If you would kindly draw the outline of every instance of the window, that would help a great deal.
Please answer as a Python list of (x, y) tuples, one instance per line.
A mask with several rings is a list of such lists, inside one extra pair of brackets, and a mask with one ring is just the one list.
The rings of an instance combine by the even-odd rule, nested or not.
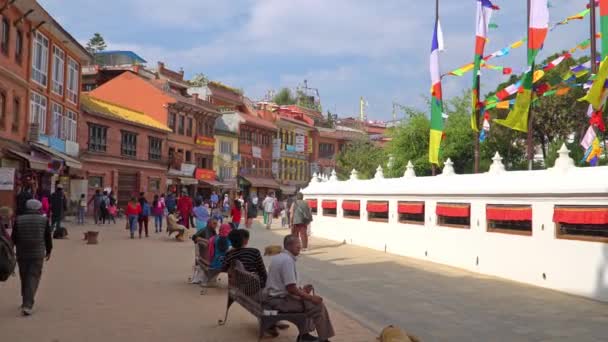
[(99, 189), (103, 187), (103, 177), (99, 176), (89, 176), (88, 179), (88, 187), (91, 188)]
[(491, 232), (513, 234), (532, 236), (532, 209), (530, 205), (494, 205), (488, 204), (486, 207), (487, 232)]
[(7, 98), (6, 93), (2, 91), (0, 91), (0, 128), (4, 128), (5, 127), (6, 113), (7, 103), (6, 105)]
[(135, 157), (136, 155), (137, 141), (137, 136), (136, 134), (131, 132), (123, 131), (122, 133), (121, 154), (124, 156), (131, 157)]
[(64, 51), (53, 45), (53, 55), (52, 78), (52, 91), (57, 94), (63, 96), (64, 82), (65, 74), (64, 76), (65, 64), (65, 55)]
[(31, 92), (30, 99), (30, 123), (37, 124), (39, 125), (39, 132), (44, 135), (46, 128), (46, 120), (47, 102), (47, 98), (35, 92)]
[(19, 65), (20, 64), (21, 64), (23, 52), (23, 35), (22, 31), (18, 29), (16, 32), (15, 43), (15, 59)]
[(162, 152), (162, 139), (154, 137), (149, 137), (149, 160), (161, 160)]
[(336, 201), (334, 200), (323, 200), (322, 203), (322, 208), (323, 216), (325, 216), (336, 217), (337, 205)]
[(169, 113), (169, 121), (168, 125), (171, 129), (174, 134), (176, 131), (176, 114), (174, 113)]
[(438, 203), (436, 208), (437, 220), (438, 225), (443, 226), (455, 228), (459, 228), (470, 229), (470, 204), (460, 203)]
[(555, 206), (554, 210), (553, 219), (556, 225), (556, 236), (560, 239), (565, 239), (589, 241), (608, 243), (608, 206), (586, 206), (573, 205), (569, 206)]
[(368, 214), (368, 221), (383, 222), (388, 222), (389, 203), (385, 201), (369, 201), (366, 207)]
[(63, 139), (63, 107), (60, 105), (56, 103), (52, 103), (52, 133), (51, 131), (52, 136), (56, 138)]
[(47, 86), (48, 55), (49, 41), (45, 36), (38, 32), (33, 33), (32, 42), (33, 46), (32, 51), (32, 79), (36, 82), (45, 87)]
[(200, 119), (196, 121), (196, 129), (197, 135), (205, 135), (205, 124), (204, 120), (200, 120)]
[(97, 125), (93, 124), (89, 124), (89, 140), (88, 147), (89, 151), (100, 152), (106, 152), (107, 136), (107, 127)]
[(344, 200), (342, 204), (342, 208), (344, 212), (343, 215), (344, 218), (356, 218), (356, 219), (360, 218), (360, 201), (356, 200)]
[(318, 213), (318, 201), (315, 199), (308, 199), (307, 201), (312, 213), (312, 214), (317, 215)]
[(232, 142), (222, 141), (220, 141), (220, 153), (223, 154), (232, 155)]
[(78, 103), (79, 80), (79, 66), (77, 62), (71, 58), (68, 58), (67, 96), (67, 100), (75, 104)]
[(185, 154), (185, 159), (186, 163), (190, 163), (192, 160), (192, 155), (191, 151), (186, 151)]
[(148, 192), (158, 192), (160, 189), (160, 179), (156, 178), (150, 178), (148, 184)]
[(77, 136), (77, 113), (71, 110), (67, 109), (64, 118), (64, 125), (63, 129), (64, 139), (71, 141), (76, 142)]
[(188, 122), (186, 134), (188, 136), (192, 136), (193, 130), (193, 119), (189, 117), (187, 119), (187, 124)]
[(220, 174), (219, 176), (221, 180), (231, 179), (232, 177), (232, 169), (231, 167), (227, 167), (223, 166), (219, 168)]
[(321, 158), (325, 158), (332, 159), (335, 153), (335, 149), (333, 144), (325, 143), (320, 143), (319, 146), (319, 157)]
[(19, 130), (19, 125), (20, 127), (19, 121), (21, 120), (20, 116), (21, 102), (19, 98), (15, 96), (13, 98), (13, 110), (12, 131), (14, 132), (18, 132)]
[(8, 51), (10, 32), (10, 24), (8, 18), (3, 18), (2, 21), (2, 30), (0, 40), (0, 50), (3, 54), (8, 55)]
[(183, 135), (184, 135), (185, 129), (185, 116), (181, 115), (179, 115), (178, 132), (178, 134)]
[(424, 225), (425, 221), (425, 207), (424, 202), (399, 202), (398, 205), (399, 223), (411, 224)]

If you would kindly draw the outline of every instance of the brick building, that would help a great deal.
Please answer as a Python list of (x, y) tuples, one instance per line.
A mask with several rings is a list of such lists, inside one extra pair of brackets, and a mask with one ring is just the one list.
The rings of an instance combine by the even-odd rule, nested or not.
[(359, 139), (365, 139), (366, 135), (365, 132), (352, 128), (343, 126), (337, 126), (333, 128), (317, 127), (317, 131), (314, 135), (315, 144), (312, 159), (315, 161), (313, 167), (314, 171), (325, 174), (330, 174), (332, 170), (336, 168), (336, 156), (338, 152), (342, 151), (349, 142)]
[(86, 95), (82, 95), (82, 123), (79, 128), (78, 139), (81, 143), (82, 152), (81, 157), (88, 182), (88, 192), (91, 196), (96, 189), (103, 189), (110, 188), (116, 193), (119, 205), (124, 206), (131, 197), (141, 192), (145, 193), (150, 200), (153, 195), (163, 193), (166, 186), (166, 180), (168, 153), (167, 143), (168, 135), (171, 131), (168, 126), (153, 119), (144, 113), (136, 111)]
[(126, 72), (107, 82), (90, 93), (95, 98), (142, 112), (159, 122), (167, 125), (171, 130), (167, 137), (168, 159), (168, 175), (167, 184), (170, 190), (187, 189), (193, 196), (198, 190), (208, 194), (213, 186), (208, 181), (215, 180), (215, 172), (213, 168), (213, 156), (215, 143), (214, 134), (215, 119), (220, 115), (215, 106), (195, 95), (190, 96), (187, 92), (188, 85), (183, 78), (183, 72), (176, 72), (165, 68), (164, 64), (159, 62), (156, 79), (148, 80), (130, 72)]
[(64, 28), (35, 1), (31, 0), (12, 1), (0, 0), (0, 142), (1, 174), (8, 179), (10, 174), (15, 174), (15, 184), (0, 191), (0, 205), (13, 205), (15, 196), (5, 196), (18, 190), (22, 181), (27, 178), (33, 180), (38, 192), (53, 191), (56, 182), (61, 182), (72, 199), (76, 197), (70, 187), (81, 177), (81, 165), (77, 158), (79, 151), (76, 140), (80, 114), (80, 70), (82, 65), (90, 62), (91, 56)]
[(112, 51), (103, 51), (95, 53), (94, 58), (94, 63), (82, 67), (82, 91), (91, 91), (108, 81), (116, 77), (125, 72), (129, 71), (149, 80), (156, 79), (156, 72), (145, 67), (147, 61), (132, 51), (120, 51), (114, 50)]

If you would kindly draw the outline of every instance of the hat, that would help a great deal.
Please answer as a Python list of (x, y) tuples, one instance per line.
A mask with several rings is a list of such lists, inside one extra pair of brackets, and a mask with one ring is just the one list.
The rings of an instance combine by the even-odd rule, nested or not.
[(42, 206), (42, 203), (39, 201), (35, 199), (31, 199), (26, 202), (26, 208), (30, 210), (40, 210)]

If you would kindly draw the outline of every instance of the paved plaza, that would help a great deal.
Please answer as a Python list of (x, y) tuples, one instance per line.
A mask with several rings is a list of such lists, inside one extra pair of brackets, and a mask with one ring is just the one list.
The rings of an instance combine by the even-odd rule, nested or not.
[[(299, 274), (305, 281), (313, 283), (319, 293), (327, 299), (339, 335), (331, 341), (374, 341), (378, 331), (386, 324), (397, 324), (427, 341), (604, 341), (608, 333), (608, 304), (471, 273), (418, 260), (400, 257), (350, 245), (342, 245), (312, 237), (311, 249), (299, 259)], [(0, 330), (7, 341), (201, 341), (256, 341), (256, 324), (254, 318), (237, 305), (232, 307), (227, 326), (217, 327), (217, 321), (225, 313), (226, 289), (212, 289), (206, 296), (201, 296), (197, 287), (184, 282), (191, 272), (193, 253), (192, 244), (168, 241), (164, 235), (153, 235), (148, 239), (130, 241), (120, 222), (115, 226), (103, 227), (99, 246), (87, 246), (80, 240), (82, 228), (70, 227), (71, 239), (56, 242), (53, 258), (47, 265), (37, 299), (35, 315), (29, 318), (18, 317), (18, 277), (0, 285)], [(275, 226), (270, 232), (256, 224), (250, 244), (261, 248), (270, 244), (279, 244), (287, 231)], [(275, 341), (295, 341), (295, 328), (291, 329)]]

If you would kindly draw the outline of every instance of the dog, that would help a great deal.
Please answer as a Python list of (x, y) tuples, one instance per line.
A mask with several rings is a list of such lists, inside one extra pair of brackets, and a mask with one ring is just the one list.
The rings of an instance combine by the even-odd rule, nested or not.
[(418, 338), (412, 335), (408, 335), (406, 332), (399, 328), (392, 325), (387, 325), (382, 331), (377, 339), (378, 341), (383, 342), (422, 342)]
[(282, 252), (283, 248), (281, 246), (277, 245), (273, 245), (265, 247), (264, 254), (264, 256), (273, 256), (278, 254)]

